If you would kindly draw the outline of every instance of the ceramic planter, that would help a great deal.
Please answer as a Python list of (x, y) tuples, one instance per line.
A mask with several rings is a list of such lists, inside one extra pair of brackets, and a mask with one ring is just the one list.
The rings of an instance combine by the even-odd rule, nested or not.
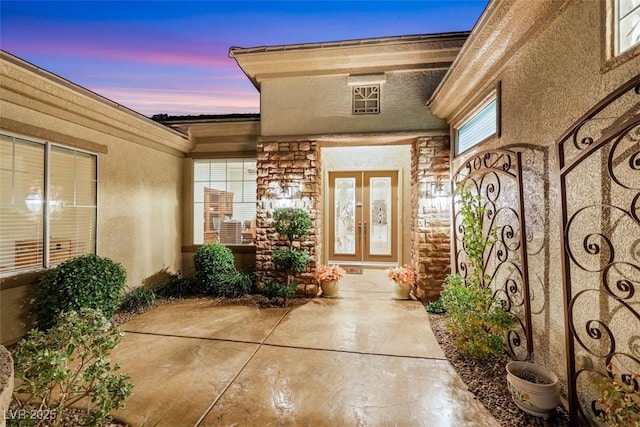
[(393, 299), (399, 299), (404, 300), (409, 299), (410, 294), (412, 287), (412, 285), (408, 283), (398, 283), (394, 282), (391, 284), (392, 288)]
[(514, 401), (520, 409), (532, 415), (547, 419), (560, 403), (560, 385), (557, 376), (553, 373), (532, 363), (526, 362), (511, 362), (506, 365), (507, 375), (507, 382), (509, 390)]
[(326, 281), (321, 281), (320, 286), (321, 286), (322, 294), (323, 296), (330, 297), (337, 296), (339, 288), (338, 284), (338, 280), (324, 280)]

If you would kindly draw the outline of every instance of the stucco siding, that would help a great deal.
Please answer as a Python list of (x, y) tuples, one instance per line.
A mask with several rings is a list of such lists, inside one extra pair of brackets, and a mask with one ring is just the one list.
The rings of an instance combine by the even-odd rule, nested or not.
[(319, 76), (274, 79), (261, 82), (261, 102), (262, 136), (287, 135), (300, 135), (383, 132), (440, 129), (446, 128), (445, 122), (430, 114), (426, 106), (426, 102), (446, 71), (424, 71), (420, 72), (384, 73), (385, 82), (380, 84), (380, 114), (352, 115), (352, 87), (348, 83), (348, 75)]
[[(604, 27), (601, 22), (603, 2), (572, 2), (560, 14), (549, 20), (536, 37), (522, 42), (522, 46), (510, 57), (504, 58), (500, 73), (486, 76), (475, 86), (468, 88), (470, 95), (501, 81), (502, 135), (482, 144), (469, 153), (463, 153), (453, 159), (452, 170), (456, 171), (470, 154), (481, 150), (504, 148), (522, 152), (524, 175), (524, 204), (527, 231), (531, 239), (528, 243), (528, 261), (532, 303), (534, 346), (535, 361), (556, 372), (566, 385), (565, 317), (564, 313), (560, 215), (558, 165), (556, 142), (572, 124), (613, 90), (636, 75), (640, 69), (640, 58), (636, 57), (608, 71), (603, 71)], [(593, 170), (580, 177), (568, 191), (576, 193), (599, 189), (598, 170)], [(455, 126), (456, 117), (462, 117), (467, 106), (458, 106), (450, 118)], [(445, 104), (447, 92), (437, 94)], [(623, 107), (613, 114), (623, 114), (629, 106)]]
[[(136, 287), (161, 270), (176, 271), (181, 268), (182, 217), (181, 212), (183, 157), (190, 144), (187, 138), (144, 117), (11, 56), (3, 53), (0, 63), (0, 108), (2, 112), (0, 130), (19, 136), (58, 144), (91, 152), (98, 156), (97, 254), (120, 262), (127, 271), (127, 287)], [(31, 324), (28, 314), (33, 284), (38, 281), (39, 274), (7, 274), (0, 278), (0, 340), (3, 344), (13, 342), (25, 334)]]

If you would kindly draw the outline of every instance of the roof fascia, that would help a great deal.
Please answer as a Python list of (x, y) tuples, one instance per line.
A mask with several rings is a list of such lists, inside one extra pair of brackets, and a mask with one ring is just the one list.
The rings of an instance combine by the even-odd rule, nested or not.
[(229, 52), (229, 56), (234, 59), (256, 88), (260, 89), (260, 81), (273, 78), (318, 75), (374, 73), (376, 72), (430, 69), (447, 67), (453, 62), (469, 33), (465, 32), (353, 40), (347, 41), (278, 46), (268, 46), (249, 48), (232, 47)]
[(453, 117), (476, 102), (477, 94), (486, 92), (495, 82), (508, 60), (515, 55), (522, 46), (533, 39), (545, 29), (554, 19), (560, 15), (573, 0), (559, 0), (548, 2), (524, 0), (491, 0), (476, 24), (456, 59), (437, 87), (427, 104), (435, 115), (450, 122)]

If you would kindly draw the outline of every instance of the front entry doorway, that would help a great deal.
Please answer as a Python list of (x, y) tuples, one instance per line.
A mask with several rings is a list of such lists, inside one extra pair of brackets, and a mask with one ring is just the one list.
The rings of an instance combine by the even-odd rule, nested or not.
[(329, 260), (345, 263), (396, 263), (398, 258), (398, 171), (351, 171), (349, 172), (329, 172)]

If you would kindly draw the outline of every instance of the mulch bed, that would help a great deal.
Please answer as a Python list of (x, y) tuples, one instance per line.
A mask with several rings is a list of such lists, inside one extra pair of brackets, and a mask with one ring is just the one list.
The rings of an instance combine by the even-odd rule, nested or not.
[(483, 361), (476, 360), (458, 352), (446, 328), (446, 315), (430, 314), (429, 318), (432, 329), (447, 358), (458, 374), (467, 385), (469, 389), (502, 426), (508, 427), (527, 426), (570, 426), (569, 415), (563, 407), (559, 406), (554, 414), (547, 420), (527, 414), (519, 409), (512, 400), (506, 384), (506, 364), (512, 360), (505, 354)]
[[(238, 305), (253, 306), (261, 308), (265, 308), (282, 307), (282, 298), (276, 298), (270, 299), (260, 294), (249, 294), (236, 298), (225, 298), (221, 297), (217, 298), (201, 296), (196, 296), (185, 298), (191, 300), (204, 300), (209, 301), (214, 305)], [(153, 305), (147, 308), (135, 312), (119, 311), (115, 313), (112, 324), (117, 327), (139, 315), (154, 308), (165, 305), (174, 303), (181, 300), (176, 298), (162, 298), (158, 297)], [(293, 307), (305, 304), (310, 301), (311, 298), (297, 297), (287, 298), (287, 307)]]

